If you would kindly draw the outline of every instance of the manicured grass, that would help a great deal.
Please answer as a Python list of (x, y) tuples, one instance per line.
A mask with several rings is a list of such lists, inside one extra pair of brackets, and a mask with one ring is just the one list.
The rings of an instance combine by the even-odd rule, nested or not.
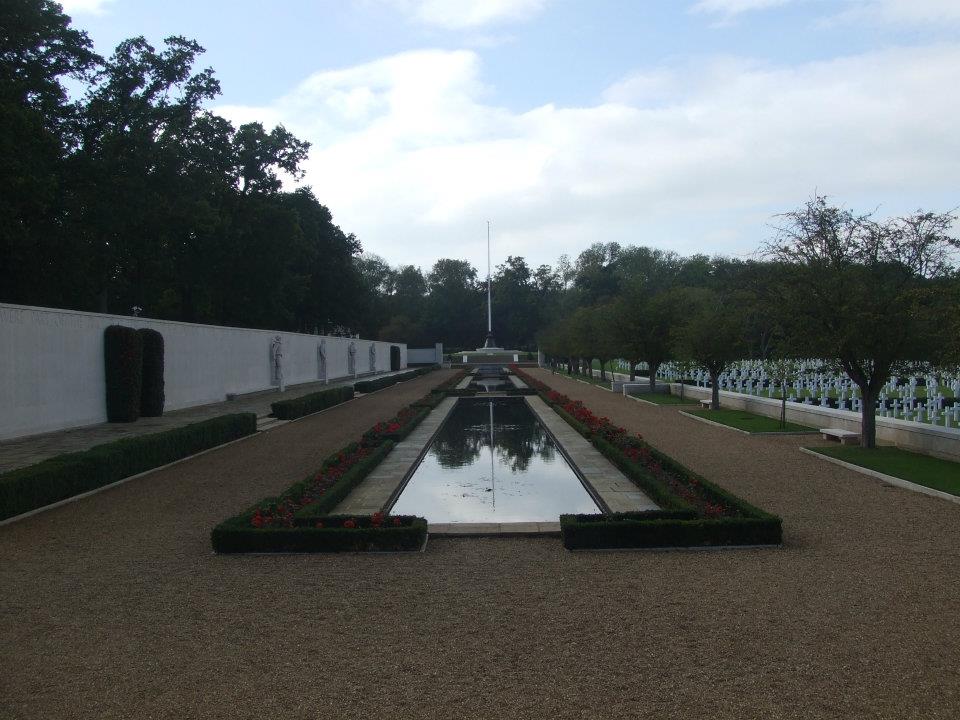
[(849, 446), (837, 446), (835, 447), (813, 447), (808, 449), (821, 454), (941, 491), (960, 496), (960, 463), (945, 460), (915, 453), (892, 447), (884, 447), (873, 449)]
[(756, 433), (777, 432), (795, 432), (814, 431), (813, 428), (792, 423), (786, 423), (785, 428), (781, 428), (779, 420), (739, 410), (722, 409), (718, 410), (692, 410), (687, 413), (693, 415), (748, 432)]
[(682, 399), (677, 395), (662, 393), (645, 393), (647, 394), (636, 395), (632, 397), (660, 405), (695, 405), (699, 402), (695, 396), (687, 395)]

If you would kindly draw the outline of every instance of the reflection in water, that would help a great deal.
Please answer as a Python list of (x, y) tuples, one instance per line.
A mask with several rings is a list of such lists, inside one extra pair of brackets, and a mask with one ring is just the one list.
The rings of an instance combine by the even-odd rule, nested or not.
[(495, 522), (556, 521), (562, 512), (597, 512), (596, 506), (539, 422), (522, 399), (461, 400), (447, 420), (391, 512), (425, 516), (430, 522)]

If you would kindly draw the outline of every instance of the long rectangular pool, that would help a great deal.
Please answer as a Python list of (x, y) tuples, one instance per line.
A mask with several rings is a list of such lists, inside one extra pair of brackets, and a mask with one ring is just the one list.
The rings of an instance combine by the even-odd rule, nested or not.
[(548, 433), (521, 397), (490, 399), (460, 399), (444, 423), (391, 510), (395, 514), (419, 515), (434, 523), (556, 522), (562, 513), (597, 513), (599, 509)]

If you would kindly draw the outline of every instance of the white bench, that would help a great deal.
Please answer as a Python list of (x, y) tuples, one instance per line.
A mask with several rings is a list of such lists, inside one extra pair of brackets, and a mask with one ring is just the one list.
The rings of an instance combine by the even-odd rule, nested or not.
[(712, 400), (710, 399), (700, 399), (699, 403), (702, 409), (711, 409), (712, 404)]
[(857, 444), (860, 442), (860, 434), (856, 432), (835, 428), (821, 428), (819, 430), (824, 440), (837, 439), (842, 445)]

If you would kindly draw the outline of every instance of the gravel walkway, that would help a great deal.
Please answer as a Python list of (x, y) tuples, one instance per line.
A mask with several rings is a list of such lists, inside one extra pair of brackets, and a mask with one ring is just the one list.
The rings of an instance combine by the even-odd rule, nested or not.
[(25, 718), (405, 718), (956, 718), (960, 713), (960, 617), (956, 611), (960, 572), (960, 507), (891, 487), (797, 452), (809, 438), (750, 438), (682, 418), (674, 408), (649, 406), (539, 371), (548, 382), (643, 435), (693, 468), (785, 519), (785, 549), (700, 552), (568, 553), (553, 539), (447, 539), (433, 541), (424, 555), (218, 557), (211, 554), (207, 535), (214, 523), (314, 468), (325, 454), (442, 379), (440, 373), (406, 383), (57, 510), (0, 529), (0, 658), (0, 717)]

